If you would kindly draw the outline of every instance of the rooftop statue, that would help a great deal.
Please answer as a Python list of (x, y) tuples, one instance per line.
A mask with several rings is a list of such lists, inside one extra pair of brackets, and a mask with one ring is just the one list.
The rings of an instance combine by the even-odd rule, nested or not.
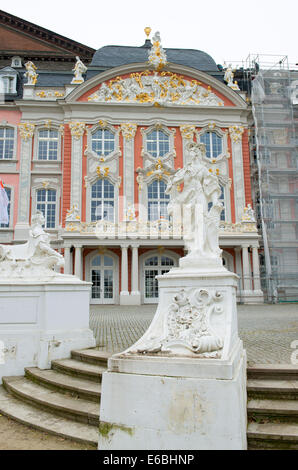
[(54, 269), (55, 266), (60, 267), (64, 267), (64, 259), (62, 255), (50, 247), (50, 238), (43, 228), (45, 221), (43, 214), (38, 211), (32, 218), (32, 222), (29, 233), (29, 238), (26, 243), (18, 245), (0, 245), (0, 277), (23, 277), (43, 279), (43, 277), (58, 276)]
[(236, 81), (234, 83), (234, 72), (232, 68), (232, 64), (229, 64), (229, 65), (226, 69), (224, 77), (224, 79), (227, 83), (227, 86), (233, 89), (234, 90), (240, 90), (238, 85)]
[(26, 71), (24, 74), (24, 76), (28, 79), (28, 83), (27, 81), (26, 85), (36, 85), (38, 74), (36, 73), (37, 67), (30, 61), (28, 61), (25, 65)]
[[(169, 182), (166, 191), (171, 197), (168, 207), (169, 215), (173, 215), (175, 207), (179, 206), (183, 211), (184, 231), (184, 237), (186, 246), (189, 252), (185, 259), (189, 258), (190, 261), (196, 259), (220, 259), (222, 250), (219, 247), (218, 233), (219, 229), (220, 215), (223, 209), (223, 205), (220, 201), (221, 190), (217, 176), (209, 171), (203, 159), (206, 152), (205, 144), (192, 142), (186, 147), (189, 154), (188, 163), (174, 175), (169, 177)], [(183, 188), (181, 192), (181, 184), (183, 184)]]
[(84, 78), (83, 78), (82, 74), (87, 72), (87, 68), (80, 59), (79, 56), (75, 56), (77, 61), (73, 70), (72, 70), (74, 73), (74, 77), (71, 83), (72, 84), (79, 84), (84, 82)]

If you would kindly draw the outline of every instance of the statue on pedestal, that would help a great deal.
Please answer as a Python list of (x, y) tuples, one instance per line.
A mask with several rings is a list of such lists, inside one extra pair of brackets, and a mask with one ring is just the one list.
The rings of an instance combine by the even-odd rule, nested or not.
[(77, 61), (73, 70), (72, 70), (74, 73), (74, 77), (71, 83), (72, 84), (80, 84), (84, 82), (84, 78), (83, 78), (82, 74), (87, 72), (87, 68), (80, 59), (79, 56), (75, 56)]
[(39, 279), (50, 276), (58, 276), (54, 269), (55, 266), (60, 267), (64, 267), (64, 259), (62, 255), (50, 247), (50, 238), (43, 228), (45, 221), (43, 214), (39, 211), (32, 217), (32, 222), (29, 233), (29, 239), (25, 244), (15, 245), (0, 245), (0, 277), (14, 277), (29, 278), (36, 277)]
[(234, 72), (232, 68), (232, 64), (229, 64), (229, 65), (226, 69), (224, 77), (224, 79), (227, 83), (227, 86), (233, 89), (238, 91), (240, 90), (237, 82), (233, 80), (234, 78)]
[[(189, 162), (185, 165), (183, 169), (178, 170), (175, 175), (169, 177), (169, 182), (165, 193), (171, 195), (171, 200), (168, 206), (169, 215), (173, 215), (175, 206), (179, 205), (183, 211), (184, 227), (183, 231), (186, 245), (188, 252), (187, 258), (202, 258), (206, 259), (215, 258), (220, 258), (222, 250), (219, 249), (218, 235), (219, 229), (220, 215), (223, 209), (223, 205), (220, 201), (221, 190), (217, 176), (209, 171), (202, 157), (206, 154), (205, 144), (192, 142), (186, 147), (189, 154)], [(181, 192), (181, 184), (183, 184), (183, 188)]]
[(28, 82), (24, 85), (36, 85), (38, 74), (36, 73), (37, 67), (30, 61), (28, 61), (25, 65), (26, 71), (24, 75), (26, 78), (27, 76)]

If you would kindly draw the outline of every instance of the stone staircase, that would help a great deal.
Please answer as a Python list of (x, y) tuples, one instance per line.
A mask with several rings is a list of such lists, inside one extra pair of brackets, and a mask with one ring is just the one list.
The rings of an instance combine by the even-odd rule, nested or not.
[(25, 368), (25, 377), (3, 377), (3, 386), (0, 386), (0, 413), (19, 422), (40, 430), (96, 447), (98, 441), (99, 407), (101, 392), (101, 380), (102, 374), (106, 369), (109, 355), (92, 349), (73, 351), (70, 359), (52, 361), (52, 370), (41, 370), (37, 368)]
[(247, 434), (248, 442), (248, 448), (253, 449), (298, 450), (298, 370), (297, 366), (283, 365), (260, 365), (256, 367), (249, 368), (247, 373), (248, 411), (248, 430)]
[[(99, 407), (101, 392), (101, 381), (102, 373), (106, 370), (109, 354), (92, 349), (73, 351), (70, 359), (52, 361), (52, 370), (41, 370), (37, 368), (26, 368), (24, 377), (9, 377), (3, 378), (3, 384), (0, 388), (0, 413), (28, 426), (50, 433), (96, 447), (98, 439)], [(298, 370), (296, 366), (267, 365), (249, 368), (247, 385), (248, 397), (248, 449), (298, 449)]]

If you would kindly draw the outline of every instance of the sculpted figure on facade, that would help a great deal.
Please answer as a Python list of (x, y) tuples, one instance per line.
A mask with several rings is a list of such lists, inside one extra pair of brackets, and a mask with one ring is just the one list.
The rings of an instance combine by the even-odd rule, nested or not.
[(43, 228), (45, 221), (43, 214), (38, 211), (32, 218), (28, 241), (24, 244), (16, 245), (0, 245), (0, 277), (24, 277), (41, 279), (45, 277), (54, 276), (58, 274), (53, 270), (55, 266), (60, 267), (64, 267), (64, 259), (62, 255), (50, 247), (50, 238)]
[(149, 70), (138, 73), (133, 73), (127, 78), (118, 77), (110, 82), (104, 82), (98, 90), (88, 97), (88, 101), (101, 102), (114, 102), (148, 104), (164, 106), (183, 105), (193, 105), (224, 106), (223, 101), (212, 91), (210, 87), (206, 88), (202, 86), (197, 80), (188, 80), (177, 74), (171, 72), (147, 71)]
[(229, 65), (226, 69), (224, 77), (224, 79), (227, 83), (228, 84), (226, 85), (235, 90), (240, 90), (238, 85), (237, 82), (234, 82), (234, 73), (232, 68), (232, 64), (229, 64)]
[(251, 204), (248, 204), (247, 207), (244, 208), (244, 212), (242, 218), (242, 222), (249, 222), (256, 223), (255, 213), (251, 206)]
[(24, 75), (28, 80), (27, 84), (25, 85), (36, 85), (38, 74), (36, 73), (37, 67), (30, 61), (28, 61), (25, 65), (26, 71)]
[(167, 63), (167, 57), (165, 52), (161, 45), (161, 40), (160, 33), (156, 32), (152, 39), (153, 39), (153, 45), (150, 51), (149, 52), (149, 63), (154, 66), (155, 70), (161, 70)]
[[(166, 192), (171, 198), (168, 208), (169, 215), (174, 215), (175, 207), (179, 206), (183, 212), (184, 220), (189, 220), (189, 225), (184, 227), (184, 234), (185, 242), (189, 252), (188, 257), (205, 258), (216, 258), (220, 257), (222, 251), (219, 247), (218, 235), (219, 229), (220, 215), (223, 209), (223, 205), (220, 201), (221, 189), (219, 183), (218, 176), (209, 172), (204, 159), (206, 149), (204, 144), (192, 142), (187, 145), (187, 150), (189, 153), (188, 163), (181, 169), (176, 172), (174, 176), (170, 176)], [(183, 188), (181, 192), (181, 184), (183, 184)]]
[(79, 209), (78, 204), (74, 204), (71, 209), (70, 208), (67, 212), (66, 218), (66, 222), (69, 222), (80, 221)]
[(71, 83), (72, 84), (79, 84), (84, 82), (84, 78), (83, 78), (82, 74), (87, 72), (87, 68), (80, 59), (79, 56), (76, 56), (76, 61), (77, 61), (73, 70), (72, 70), (74, 73), (74, 77)]

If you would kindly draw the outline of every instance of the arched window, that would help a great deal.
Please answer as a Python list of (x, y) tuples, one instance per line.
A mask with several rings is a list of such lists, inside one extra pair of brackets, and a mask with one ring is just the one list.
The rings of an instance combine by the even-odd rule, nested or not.
[(200, 141), (205, 144), (206, 148), (206, 156), (209, 158), (213, 159), (218, 157), (223, 151), (223, 146), (222, 137), (218, 136), (215, 132), (209, 132), (209, 131), (200, 136)]
[(1, 225), (0, 223), (0, 228), (8, 228), (10, 225), (11, 206), (11, 204), (12, 192), (10, 188), (6, 188), (5, 186), (5, 190), (7, 194), (8, 200), (9, 201), (7, 209), (8, 213), (8, 223), (6, 224), (2, 223)]
[(162, 180), (154, 180), (148, 187), (148, 220), (151, 221), (162, 219), (162, 218), (167, 219), (169, 218), (167, 210), (167, 206), (171, 197), (165, 193), (166, 187), (166, 183)]
[(176, 265), (175, 260), (169, 256), (161, 254), (152, 256), (146, 259), (144, 263), (144, 301), (148, 303), (157, 301), (159, 296), (158, 283), (156, 276), (161, 275), (167, 273), (170, 269)]
[(104, 220), (114, 222), (115, 216), (115, 193), (114, 186), (106, 179), (99, 179), (96, 183), (92, 185), (91, 192), (91, 221), (94, 222), (100, 220)]
[(92, 150), (98, 155), (102, 157), (106, 156), (113, 152), (115, 148), (115, 136), (110, 130), (106, 129), (99, 129), (99, 130), (92, 134)]
[(58, 160), (58, 144), (59, 138), (58, 131), (50, 129), (43, 129), (38, 131), (38, 160), (54, 161)]
[(13, 158), (14, 148), (14, 129), (9, 127), (0, 127), (0, 159), (11, 159)]
[(41, 189), (36, 191), (36, 209), (42, 212), (45, 218), (45, 228), (50, 229), (54, 229), (56, 226), (57, 199), (56, 194), (56, 190), (50, 189)]
[(147, 152), (153, 156), (154, 157), (158, 157), (156, 158), (162, 157), (168, 153), (170, 148), (170, 140), (168, 135), (162, 131), (160, 130), (154, 130), (148, 134), (146, 138)]

